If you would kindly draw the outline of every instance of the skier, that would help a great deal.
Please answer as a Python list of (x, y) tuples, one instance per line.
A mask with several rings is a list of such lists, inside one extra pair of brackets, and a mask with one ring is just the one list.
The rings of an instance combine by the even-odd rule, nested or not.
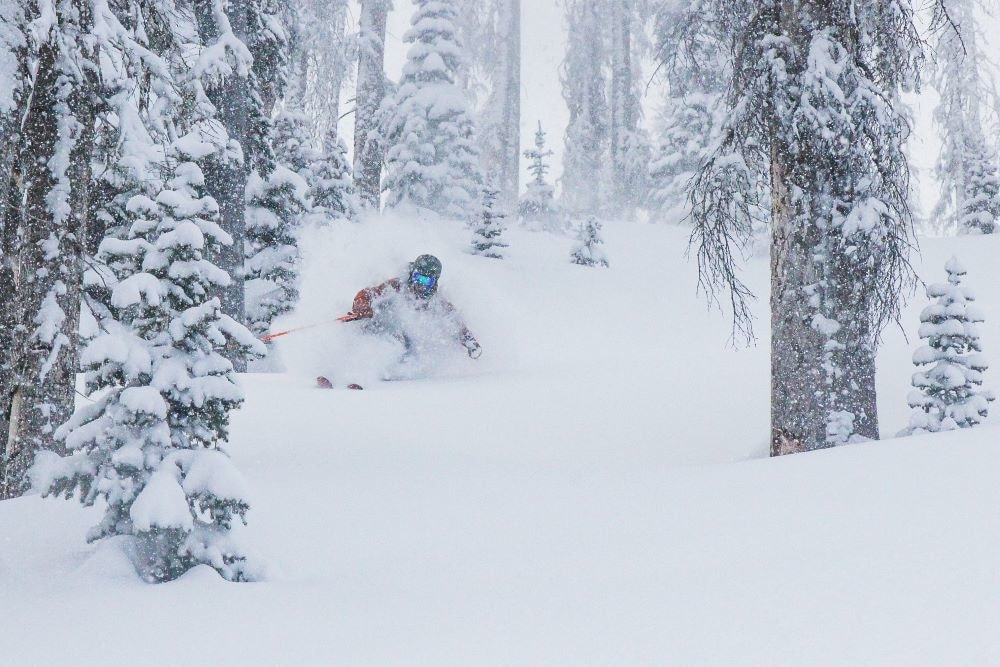
[(464, 347), (471, 358), (476, 359), (481, 356), (482, 349), (479, 343), (461, 320), (454, 306), (437, 293), (442, 267), (440, 260), (432, 255), (425, 254), (416, 258), (409, 266), (406, 278), (393, 278), (376, 286), (363, 289), (355, 296), (351, 314), (355, 319), (367, 320), (366, 329), (369, 333), (387, 334), (403, 342), (407, 356), (415, 353), (415, 341), (401, 321), (400, 311), (409, 308), (416, 312), (429, 313), (436, 316), (444, 330), (451, 329), (456, 341)]

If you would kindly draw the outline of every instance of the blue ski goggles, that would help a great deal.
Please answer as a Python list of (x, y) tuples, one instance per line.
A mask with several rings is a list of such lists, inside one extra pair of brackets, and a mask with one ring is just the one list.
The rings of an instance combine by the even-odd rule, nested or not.
[(436, 277), (423, 274), (419, 272), (413, 272), (410, 277), (410, 282), (425, 288), (433, 287), (437, 281)]

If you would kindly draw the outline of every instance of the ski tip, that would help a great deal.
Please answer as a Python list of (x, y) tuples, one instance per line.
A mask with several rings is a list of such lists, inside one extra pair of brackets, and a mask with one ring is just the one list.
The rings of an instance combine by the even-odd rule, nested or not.
[(318, 376), (316, 379), (316, 384), (317, 388), (328, 389), (333, 389), (333, 383), (327, 378), (323, 376)]
[(347, 385), (347, 389), (356, 390), (362, 390), (364, 389), (361, 385), (354, 383), (350, 383), (352, 384)]

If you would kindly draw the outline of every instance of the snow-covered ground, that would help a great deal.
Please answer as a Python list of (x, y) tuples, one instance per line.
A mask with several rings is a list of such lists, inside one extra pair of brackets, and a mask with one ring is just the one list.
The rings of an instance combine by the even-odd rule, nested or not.
[[(605, 227), (610, 271), (568, 264), (570, 238), (512, 232), (509, 260), (497, 261), (465, 255), (468, 233), (455, 225), (389, 220), (312, 235), (301, 310), (282, 324), (321, 321), (348, 311), (355, 290), (395, 274), (406, 260), (428, 251), (444, 259), (443, 288), (486, 349), (482, 359), (443, 358), (440, 375), (413, 381), (379, 382), (378, 354), (350, 325), (326, 326), (283, 339), (281, 353), (289, 372), (246, 376), (247, 404), (235, 418), (230, 452), (253, 486), (251, 524), (241, 534), (270, 564), (266, 582), (228, 585), (206, 568), (159, 587), (139, 583), (118, 543), (87, 546), (83, 535), (98, 515), (73, 503), (31, 497), (0, 503), (0, 660), (15, 665), (636, 665), (693, 664), (997, 664), (1000, 660), (1000, 432), (995, 424), (959, 433), (894, 440), (767, 460), (768, 340), (740, 351), (728, 346), (728, 322), (695, 295), (695, 267), (685, 260), (686, 236), (681, 228), (625, 222)], [(983, 339), (987, 355), (1000, 361), (1000, 237), (924, 241), (918, 271), (928, 281), (942, 280), (944, 262), (953, 252), (963, 260), (987, 318)], [(917, 294), (903, 320), (912, 340), (890, 329), (879, 359), (882, 432), (888, 437), (903, 427), (917, 314), (926, 301)], [(767, 259), (755, 258), (747, 270), (765, 318)], [(366, 384), (366, 391), (313, 389), (317, 374)], [(1000, 366), (986, 377), (1000, 389)]]

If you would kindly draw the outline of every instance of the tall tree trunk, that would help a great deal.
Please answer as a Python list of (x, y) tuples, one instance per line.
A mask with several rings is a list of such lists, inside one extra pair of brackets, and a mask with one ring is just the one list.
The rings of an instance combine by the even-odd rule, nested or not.
[[(223, 247), (211, 260), (231, 277), (231, 284), (220, 292), (223, 312), (241, 323), (245, 322), (244, 250), (246, 235), (246, 191), (253, 151), (253, 126), (261, 101), (256, 95), (251, 84), (251, 74), (227, 76), (219, 85), (212, 86), (206, 91), (216, 110), (217, 117), (227, 131), (229, 139), (240, 145), (241, 156), (214, 156), (209, 163), (203, 166), (206, 190), (219, 204), (221, 227), (232, 237), (232, 244)], [(200, 39), (205, 46), (214, 44), (221, 37), (222, 27), (216, 23), (215, 10), (221, 0), (195, 0), (194, 5)], [(246, 43), (253, 0), (230, 0), (224, 5), (225, 13), (234, 36)], [(246, 359), (238, 352), (228, 351), (227, 356), (239, 373), (246, 370)]]
[(93, 147), (96, 107), (97, 55), (82, 39), (91, 32), (93, 19), (89, 1), (80, 0), (71, 4), (70, 12), (57, 11), (57, 24), (39, 50), (33, 92), (24, 118), (20, 160), (24, 186), (23, 231), (15, 272), (16, 314), (12, 386), (0, 410), (8, 419), (0, 468), (0, 497), (13, 497), (26, 492), (25, 474), (39, 449), (54, 448), (53, 432), (73, 414), (76, 377), (83, 247), (89, 210), (90, 160)]
[(381, 175), (383, 160), (383, 147), (378, 138), (379, 134), (378, 119), (387, 86), (384, 71), (384, 59), (387, 18), (391, 0), (362, 0), (360, 23), (361, 40), (357, 80), (354, 143), (354, 180), (356, 190), (363, 205), (376, 211), (380, 210), (381, 190)]
[(612, 0), (611, 25), (611, 110), (610, 141), (613, 200), (610, 204), (616, 210), (630, 215), (630, 165), (626, 164), (627, 140), (637, 128), (638, 121), (633, 93), (632, 48), (632, 38), (631, 34), (633, 14), (630, 0)]
[[(772, 381), (771, 386), (771, 456), (829, 447), (852, 435), (878, 439), (875, 381), (875, 339), (870, 316), (872, 293), (879, 286), (865, 285), (851, 252), (844, 245), (843, 232), (828, 224), (834, 213), (834, 200), (849, 201), (854, 194), (838, 190), (848, 180), (836, 156), (815, 154), (810, 145), (791, 147), (786, 141), (791, 132), (776, 125), (772, 131), (771, 168), (772, 213), (771, 278)], [(833, 6), (824, 0), (784, 0), (779, 6), (780, 33), (792, 39), (793, 53), (809, 54), (813, 34), (823, 27), (836, 25)], [(791, 79), (799, 78), (806, 65), (804, 54), (790, 69)], [(859, 48), (847, 36), (842, 40), (849, 51)]]
[(507, 217), (516, 216), (520, 181), (520, 111), (521, 49), (520, 0), (497, 0), (499, 4), (497, 35), (498, 57), (492, 76), (492, 88), (485, 115), (487, 122), (480, 132), (486, 146), (483, 155), (488, 182), (499, 191), (497, 207)]

